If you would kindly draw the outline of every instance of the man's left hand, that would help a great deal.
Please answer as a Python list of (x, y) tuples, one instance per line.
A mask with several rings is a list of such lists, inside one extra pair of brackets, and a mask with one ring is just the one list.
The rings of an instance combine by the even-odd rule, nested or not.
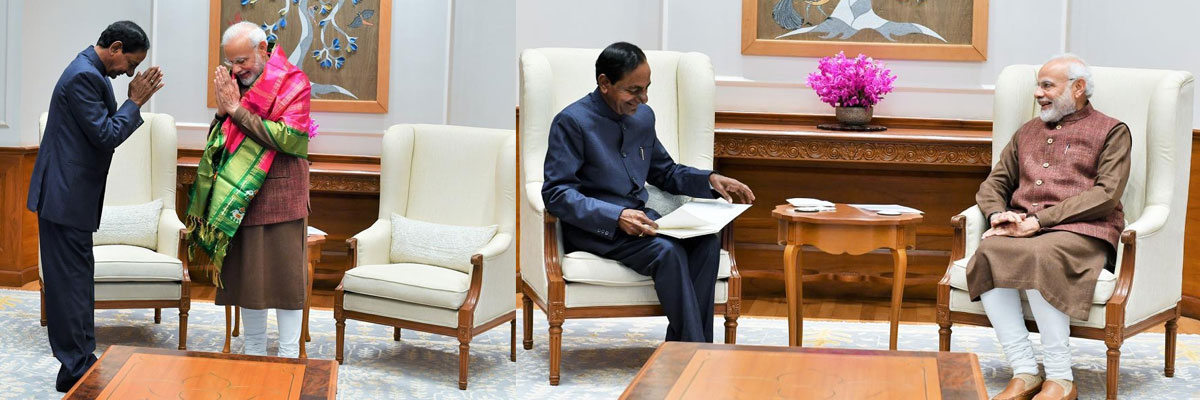
[(239, 108), (240, 98), (241, 96), (237, 86), (229, 72), (224, 66), (218, 66), (215, 72), (214, 85), (215, 94), (217, 105), (219, 115), (231, 115)]
[(724, 176), (713, 172), (709, 177), (709, 181), (712, 187), (728, 202), (735, 203), (733, 194), (737, 196), (737, 203), (748, 204), (753, 203), (755, 198), (753, 193), (748, 186), (735, 179)]

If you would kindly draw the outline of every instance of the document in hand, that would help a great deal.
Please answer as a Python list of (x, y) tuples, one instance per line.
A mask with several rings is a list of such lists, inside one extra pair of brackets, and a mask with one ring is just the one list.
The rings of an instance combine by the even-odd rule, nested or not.
[(719, 232), (722, 228), (751, 206), (747, 204), (730, 204), (723, 201), (701, 200), (693, 200), (683, 205), (674, 211), (656, 221), (659, 226), (657, 234), (683, 239)]

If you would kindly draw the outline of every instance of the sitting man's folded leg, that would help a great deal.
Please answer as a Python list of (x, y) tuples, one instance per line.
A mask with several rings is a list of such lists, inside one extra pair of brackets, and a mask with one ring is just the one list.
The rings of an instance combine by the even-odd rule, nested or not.
[[(717, 257), (703, 256), (691, 259), (690, 254), (702, 255), (716, 252), (719, 241), (699, 238), (681, 240), (662, 236), (641, 238), (620, 234), (621, 243), (603, 256), (620, 262), (641, 274), (652, 277), (659, 301), (669, 321), (666, 341), (712, 342), (713, 294), (717, 269)], [(707, 302), (698, 301), (700, 297), (708, 298)], [(700, 290), (698, 284), (706, 286)], [(713, 247), (706, 251), (703, 247)]]

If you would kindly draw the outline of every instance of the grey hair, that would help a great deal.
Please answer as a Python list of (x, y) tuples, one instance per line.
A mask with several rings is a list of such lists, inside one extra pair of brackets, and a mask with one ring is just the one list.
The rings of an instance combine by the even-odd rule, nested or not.
[(244, 37), (248, 39), (252, 47), (255, 47), (266, 40), (266, 33), (259, 25), (246, 21), (242, 21), (228, 27), (223, 33), (222, 38), (221, 45), (226, 46), (232, 41), (238, 38)]
[(1083, 59), (1074, 54), (1066, 53), (1051, 58), (1047, 63), (1062, 60), (1068, 62), (1068, 80), (1072, 81), (1082, 79), (1085, 83), (1085, 95), (1088, 99), (1092, 96), (1094, 89), (1094, 80), (1091, 69)]

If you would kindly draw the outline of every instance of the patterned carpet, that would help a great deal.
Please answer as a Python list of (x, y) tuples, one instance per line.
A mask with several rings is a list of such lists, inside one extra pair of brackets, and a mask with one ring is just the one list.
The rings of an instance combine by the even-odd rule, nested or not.
[[(391, 328), (355, 321), (347, 321), (346, 363), (339, 368), (339, 399), (390, 399), (395, 398), (456, 399), (545, 398), (604, 399), (617, 398), (661, 340), (666, 318), (571, 320), (564, 327), (564, 348), (561, 386), (553, 387), (548, 384), (547, 326), (542, 312), (535, 313), (534, 350), (518, 349), (516, 364), (508, 361), (509, 331), (505, 324), (474, 339), (471, 348), (472, 359), (468, 391), (457, 390), (457, 340), (447, 337), (404, 330), (402, 342), (391, 341)], [(53, 390), (53, 377), (59, 365), (49, 352), (45, 331), (38, 323), (38, 292), (0, 290), (0, 326), (5, 326), (0, 345), (0, 399), (58, 398), (62, 395)], [(1200, 398), (1200, 335), (1179, 335), (1176, 377), (1163, 377), (1163, 334), (1143, 333), (1126, 342), (1122, 350), (1121, 399), (1171, 399)], [(164, 309), (162, 325), (152, 324), (153, 310), (100, 310), (96, 312), (98, 355), (111, 344), (166, 348), (176, 348), (177, 314)], [(887, 348), (887, 324), (808, 320), (805, 325), (805, 346), (881, 349)], [(954, 328), (953, 350), (977, 352), (990, 393), (998, 392), (1011, 376), (990, 329), (963, 326)], [(1082, 399), (1104, 398), (1105, 346), (1099, 341), (1072, 339), (1076, 377)], [(223, 340), (224, 315), (221, 309), (207, 302), (194, 302), (189, 317), (189, 350), (219, 351)], [(783, 319), (741, 318), (738, 333), (740, 344), (779, 345), (786, 344), (786, 325)], [(334, 322), (330, 311), (312, 311), (312, 337), (308, 354), (314, 358), (334, 358)], [(900, 327), (900, 350), (937, 350), (936, 325), (913, 324)], [(270, 332), (269, 353), (275, 353), (273, 321)], [(234, 339), (235, 351), (240, 350), (240, 339)], [(717, 329), (717, 342), (723, 341), (721, 329)]]

